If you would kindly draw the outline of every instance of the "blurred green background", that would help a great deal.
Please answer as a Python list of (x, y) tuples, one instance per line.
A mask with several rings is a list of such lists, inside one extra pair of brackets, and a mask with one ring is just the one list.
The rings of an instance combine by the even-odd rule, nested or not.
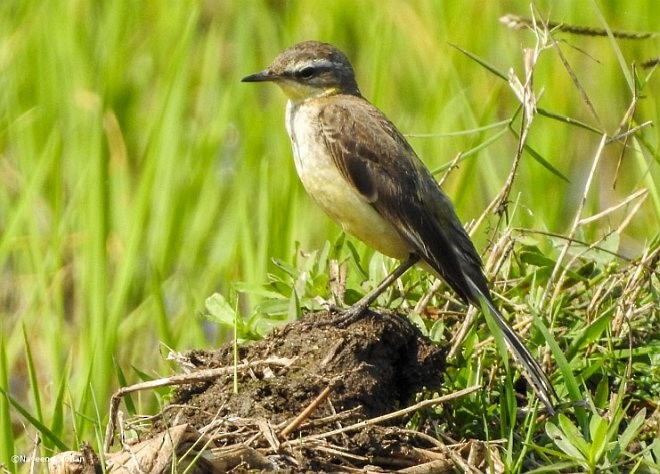
[[(511, 67), (522, 78), (522, 49), (535, 47), (532, 32), (507, 30), (497, 19), (507, 13), (531, 16), (529, 1), (436, 1), (177, 1), (3, 0), (0, 11), (0, 387), (67, 441), (94, 438), (94, 419), (106, 417), (108, 397), (124, 372), (129, 382), (137, 381), (133, 367), (153, 377), (169, 372), (161, 344), (178, 350), (219, 346), (229, 335), (205, 324), (199, 316), (207, 296), (216, 291), (227, 296), (234, 281), (256, 288), (267, 282), (267, 272), (278, 272), (271, 258), (292, 261), (298, 241), (302, 250), (316, 250), (341, 232), (310, 201), (296, 177), (283, 121), (285, 98), (276, 87), (240, 84), (241, 77), (265, 68), (280, 50), (301, 40), (316, 39), (339, 45), (353, 61), (362, 93), (393, 120), (431, 169), (437, 169), (506, 130), (506, 125), (482, 128), (512, 118), (519, 104), (507, 83), (449, 45), (470, 51), (506, 74)], [(560, 47), (598, 114), (594, 117), (555, 51), (545, 52), (536, 68), (535, 91), (542, 92), (539, 107), (613, 134), (632, 99), (629, 65), (658, 55), (658, 38), (636, 41), (557, 34)], [(569, 181), (565, 182), (525, 153), (511, 196), (523, 210), (516, 213), (514, 225), (559, 233), (568, 231), (600, 138), (599, 134), (537, 115), (528, 143)], [(614, 250), (630, 257), (638, 256), (659, 231), (660, 199), (658, 195), (658, 74), (646, 83), (631, 126), (651, 120), (657, 123), (629, 142), (617, 175), (622, 144), (607, 145), (583, 214), (592, 215), (620, 202), (641, 187), (650, 192)], [(516, 154), (517, 138), (507, 131), (460, 163), (443, 185), (465, 223), (477, 217), (502, 187)], [(657, 1), (539, 1), (536, 11), (558, 22), (633, 31), (657, 30)], [(32, 430), (1, 396), (0, 445), (5, 446), (0, 462), (8, 462), (7, 454), (29, 450)], [(624, 209), (581, 229), (579, 237), (590, 242), (618, 226), (626, 214)], [(489, 228), (485, 224), (474, 236), (480, 249), (486, 244)], [(249, 296), (240, 302), (247, 315), (258, 301)], [(644, 83), (649, 70), (639, 72)]]

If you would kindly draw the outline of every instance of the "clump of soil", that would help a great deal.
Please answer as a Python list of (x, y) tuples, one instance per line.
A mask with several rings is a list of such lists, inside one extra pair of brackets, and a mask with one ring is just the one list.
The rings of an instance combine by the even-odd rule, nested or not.
[[(207, 383), (179, 388), (171, 403), (192, 407), (176, 415), (178, 423), (188, 423), (198, 428), (204, 427), (219, 417), (264, 417), (273, 425), (290, 420), (298, 414), (327, 387), (334, 387), (328, 402), (315, 409), (314, 419), (351, 409), (354, 419), (372, 418), (408, 405), (413, 395), (425, 388), (433, 389), (440, 385), (444, 362), (443, 353), (427, 339), (404, 317), (391, 313), (377, 313), (369, 311), (361, 319), (345, 328), (339, 328), (330, 324), (316, 326), (334, 317), (327, 313), (308, 314), (302, 319), (273, 332), (265, 339), (239, 348), (239, 361), (254, 361), (280, 358), (291, 362), (290, 367), (259, 373), (255, 370), (238, 374), (238, 394), (233, 393), (234, 376), (230, 374)], [(185, 355), (198, 370), (231, 366), (233, 362), (233, 348), (229, 345), (215, 351), (194, 351)]]
[(411, 406), (417, 393), (439, 387), (444, 369), (444, 351), (432, 344), (406, 317), (390, 312), (377, 313), (368, 309), (362, 318), (344, 327), (326, 323), (334, 316), (326, 312), (310, 314), (271, 333), (264, 339), (239, 348), (238, 361), (234, 360), (233, 347), (229, 344), (215, 351), (191, 351), (178, 359), (185, 374), (124, 388), (114, 395), (105, 446), (109, 452), (116, 431), (132, 424), (116, 425), (117, 411), (121, 397), (135, 391), (169, 385), (177, 385), (171, 401), (154, 420), (149, 431), (142, 433), (132, 445), (124, 443), (122, 452), (105, 454), (108, 472), (180, 472), (190, 466), (189, 472), (343, 472), (358, 469), (410, 472), (453, 472), (454, 464), (444, 445), (427, 434), (406, 429), (406, 422), (423, 407), (436, 404), (446, 399), (423, 400)]

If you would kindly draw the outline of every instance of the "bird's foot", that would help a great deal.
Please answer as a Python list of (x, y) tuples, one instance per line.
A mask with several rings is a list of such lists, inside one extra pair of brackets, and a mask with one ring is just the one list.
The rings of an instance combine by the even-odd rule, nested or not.
[(346, 309), (339, 308), (333, 305), (330, 306), (330, 314), (335, 313), (337, 315), (327, 320), (311, 322), (312, 326), (321, 326), (334, 325), (343, 328), (356, 321), (362, 317), (367, 309), (376, 299), (381, 294), (398, 278), (410, 267), (419, 261), (420, 257), (415, 254), (410, 254), (409, 258), (394, 269), (384, 280), (358, 301), (350, 307)]
[(358, 303), (348, 308), (342, 308), (335, 305), (330, 305), (329, 310), (331, 317), (327, 319), (318, 320), (309, 323), (312, 327), (335, 326), (340, 328), (344, 328), (358, 320), (364, 316), (367, 307)]

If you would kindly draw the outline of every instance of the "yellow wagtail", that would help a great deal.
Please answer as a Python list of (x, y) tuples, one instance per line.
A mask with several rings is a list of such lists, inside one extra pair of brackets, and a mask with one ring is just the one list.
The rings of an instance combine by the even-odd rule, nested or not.
[(345, 54), (332, 45), (315, 41), (306, 41), (283, 50), (265, 70), (242, 78), (243, 82), (273, 82), (280, 86), (288, 97), (286, 112), (286, 128), (291, 140), (296, 169), (305, 189), (317, 204), (346, 231), (386, 255), (404, 261), (384, 281), (332, 322), (344, 324), (355, 319), (397, 278), (418, 261), (427, 269), (447, 282), (463, 300), (488, 311), (496, 322), (511, 352), (522, 366), (535, 391), (550, 413), (554, 413), (553, 403), (554, 391), (543, 370), (501, 314), (492, 300), (480, 258), (457, 216), (450, 201), (404, 137), (382, 112), (362, 97), (357, 84), (353, 68)]

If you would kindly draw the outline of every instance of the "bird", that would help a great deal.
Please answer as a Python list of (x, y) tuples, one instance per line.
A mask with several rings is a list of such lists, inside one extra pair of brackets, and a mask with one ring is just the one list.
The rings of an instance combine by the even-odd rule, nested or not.
[(362, 96), (357, 83), (353, 66), (345, 53), (331, 44), (313, 40), (298, 43), (282, 51), (264, 70), (244, 77), (241, 82), (272, 82), (279, 86), (287, 97), (285, 124), (291, 143), (296, 171), (306, 191), (321, 209), (347, 232), (384, 255), (403, 261), (383, 281), (334, 321), (342, 325), (359, 318), (373, 301), (411, 266), (418, 264), (446, 282), (462, 300), (490, 313), (512, 354), (549, 414), (554, 415), (555, 391), (546, 374), (498, 309), (491, 296), (481, 259), (458, 217), (450, 200), (400, 131), (379, 109)]

